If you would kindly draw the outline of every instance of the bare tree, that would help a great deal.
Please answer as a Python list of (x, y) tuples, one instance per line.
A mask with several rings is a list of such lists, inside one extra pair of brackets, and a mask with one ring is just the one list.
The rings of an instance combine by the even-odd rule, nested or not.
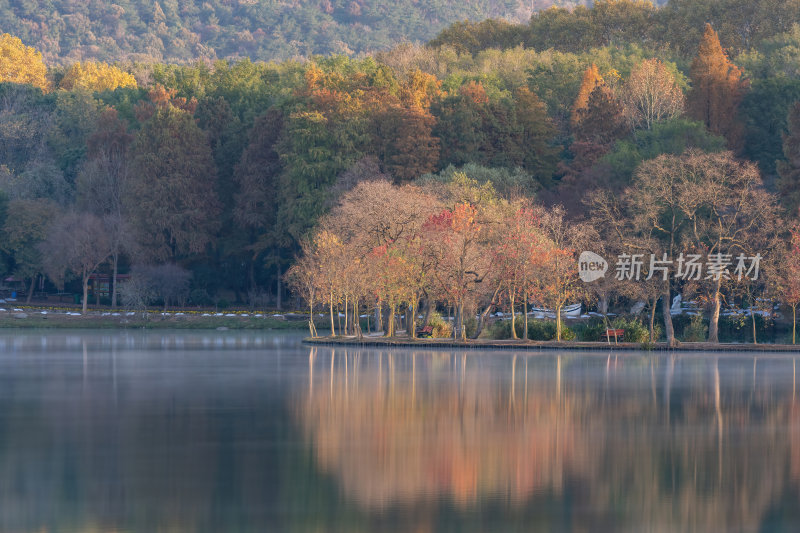
[(56, 282), (64, 279), (66, 273), (70, 272), (81, 279), (83, 294), (82, 312), (86, 314), (88, 301), (88, 282), (90, 277), (111, 254), (111, 245), (106, 228), (98, 217), (85, 213), (69, 213), (54, 222), (49, 229), (47, 237), (40, 247), (45, 272)]
[[(738, 163), (730, 152), (711, 154), (691, 150), (680, 156), (664, 155), (643, 163), (636, 172), (633, 185), (625, 193), (623, 207), (613, 207), (607, 195), (605, 200), (598, 195), (593, 203), (605, 215), (605, 219), (613, 222), (622, 242), (627, 248), (647, 251), (671, 266), (677, 275), (683, 253), (704, 254), (707, 262), (716, 257), (727, 261), (740, 255), (751, 257), (768, 252), (773, 238), (777, 209), (774, 197), (765, 191), (756, 167), (748, 163)], [(696, 280), (690, 280), (689, 288), (697, 290), (708, 300), (711, 308), (709, 342), (718, 342), (718, 325), (724, 286), (730, 279), (730, 272), (712, 276), (706, 271)], [(676, 344), (670, 313), (671, 281), (663, 280), (663, 312), (668, 344)]]
[(286, 274), (285, 277), (289, 287), (304, 298), (309, 307), (309, 331), (312, 338), (318, 337), (314, 321), (314, 308), (316, 301), (315, 299), (318, 285), (318, 266), (314, 260), (312, 244), (307, 241), (302, 244), (303, 255), (297, 259), (295, 263)]
[(683, 92), (677, 84), (674, 75), (670, 73), (659, 59), (654, 58), (643, 61), (633, 69), (629, 78), (624, 85), (621, 92), (621, 98), (625, 116), (632, 128), (640, 128), (651, 129), (654, 123), (680, 116), (684, 109), (684, 99)]
[(132, 276), (145, 280), (155, 298), (162, 300), (165, 312), (170, 305), (182, 305), (188, 296), (190, 287), (191, 273), (178, 265), (170, 263), (158, 265), (137, 265), (132, 270)]
[(147, 317), (147, 307), (155, 300), (156, 296), (149, 280), (143, 275), (138, 274), (134, 271), (129, 279), (119, 287), (119, 295), (122, 303), (126, 309), (131, 309), (140, 313), (144, 319)]
[[(676, 171), (679, 179), (679, 195), (681, 208), (689, 223), (689, 239), (699, 249), (705, 250), (710, 261), (712, 257), (763, 256), (768, 255), (773, 246), (778, 211), (777, 202), (773, 195), (765, 191), (759, 172), (754, 163), (738, 163), (730, 152), (711, 154), (689, 151), (677, 161)], [(711, 313), (709, 329), (709, 342), (717, 343), (722, 288), (731, 275), (713, 275), (710, 279), (707, 273), (703, 289), (711, 304)]]

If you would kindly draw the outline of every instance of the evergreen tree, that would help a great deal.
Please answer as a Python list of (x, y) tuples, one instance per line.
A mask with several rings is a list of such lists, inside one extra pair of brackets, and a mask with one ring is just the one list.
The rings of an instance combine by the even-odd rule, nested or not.
[(706, 24), (704, 34), (699, 47), (698, 53), (692, 63), (690, 73), (693, 86), (687, 98), (687, 107), (691, 117), (704, 123), (711, 132), (724, 136), (728, 141), (729, 147), (737, 149), (741, 147), (743, 129), (738, 117), (738, 108), (744, 93), (746, 85), (742, 78), (742, 71), (731, 62), (722, 48), (717, 34), (710, 24)]
[(598, 67), (594, 63), (585, 70), (579, 91), (572, 108), (571, 121), (573, 128), (577, 127), (582, 118), (582, 115), (586, 110), (589, 104), (589, 100), (592, 93), (598, 86), (604, 86), (605, 82), (599, 71)]
[(574, 136), (581, 141), (587, 141), (602, 145), (609, 145), (624, 136), (628, 131), (625, 123), (623, 107), (614, 93), (606, 85), (600, 84), (591, 93), (586, 107), (580, 110), (578, 114), (578, 121)]
[(373, 115), (373, 142), (384, 171), (393, 176), (396, 181), (410, 181), (435, 169), (439, 159), (439, 139), (432, 135), (432, 128), (435, 122), (434, 117), (424, 109), (415, 106), (405, 107), (397, 103), (385, 107)]
[(486, 140), (486, 134), (483, 127), (485, 110), (485, 102), (481, 96), (485, 97), (485, 92), (479, 83), (476, 87), (462, 87), (458, 94), (449, 96), (432, 106), (432, 112), (437, 120), (434, 130), (434, 135), (440, 139), (441, 153), (440, 166), (445, 167), (450, 164), (458, 166), (471, 162), (484, 164), (488, 162), (483, 150)]
[(152, 257), (174, 259), (179, 256), (203, 251), (211, 241), (218, 227), (219, 205), (215, 189), (216, 175), (211, 151), (205, 133), (199, 128), (190, 114), (170, 105), (157, 108), (138, 133), (132, 146), (131, 194), (126, 197), (126, 207), (130, 214), (141, 245)]
[(559, 149), (552, 144), (557, 132), (556, 127), (548, 116), (546, 107), (536, 94), (531, 91), (526, 87), (522, 87), (515, 92), (515, 101), (516, 117), (518, 125), (521, 129), (521, 145), (523, 152), (522, 166), (529, 172), (541, 183), (545, 185), (549, 184), (555, 171), (558, 161)]
[(780, 195), (781, 201), (788, 212), (793, 215), (798, 215), (798, 209), (800, 205), (800, 102), (797, 102), (791, 110), (788, 119), (788, 133), (784, 135), (783, 146), (783, 153), (786, 160), (777, 162), (777, 169), (780, 177), (779, 182)]

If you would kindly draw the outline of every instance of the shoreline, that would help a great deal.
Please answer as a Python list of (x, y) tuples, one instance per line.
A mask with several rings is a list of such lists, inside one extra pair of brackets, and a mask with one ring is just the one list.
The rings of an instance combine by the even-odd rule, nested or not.
[(483, 340), (454, 341), (450, 339), (424, 339), (373, 337), (320, 337), (314, 338), (306, 337), (301, 341), (305, 344), (331, 346), (382, 347), (399, 348), (451, 348), (475, 350), (514, 350), (537, 351), (569, 350), (592, 351), (652, 351), (671, 352), (675, 351), (688, 352), (704, 351), (709, 352), (800, 353), (800, 345), (774, 344), (744, 344), (728, 343), (714, 344), (699, 342), (685, 342), (675, 347), (669, 347), (663, 342), (646, 345), (639, 343), (622, 342), (614, 344), (603, 342), (561, 341)]
[(256, 311), (243, 311), (225, 312), (176, 310), (169, 312), (149, 310), (145, 317), (140, 313), (111, 310), (105, 311), (91, 310), (86, 314), (82, 314), (72, 309), (59, 309), (28, 306), (23, 305), (7, 309), (0, 309), (0, 330), (9, 329), (105, 329), (110, 330), (155, 329), (186, 330), (192, 329), (215, 330), (275, 330), (308, 331), (307, 317), (298, 317), (290, 312), (282, 314)]

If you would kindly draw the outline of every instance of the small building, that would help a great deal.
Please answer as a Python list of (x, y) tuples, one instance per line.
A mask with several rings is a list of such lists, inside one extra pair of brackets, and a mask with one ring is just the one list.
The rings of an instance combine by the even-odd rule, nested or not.
[[(112, 280), (112, 275), (108, 274), (96, 273), (91, 275), (90, 274), (88, 288), (90, 298), (94, 298), (96, 304), (102, 298), (111, 298)], [(120, 284), (130, 279), (130, 274), (117, 274), (117, 283)]]

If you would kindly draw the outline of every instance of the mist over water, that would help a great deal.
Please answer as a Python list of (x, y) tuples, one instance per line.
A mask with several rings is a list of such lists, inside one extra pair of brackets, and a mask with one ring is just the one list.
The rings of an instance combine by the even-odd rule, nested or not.
[(301, 335), (227, 332), (57, 333), (5, 332), (0, 335), (0, 531), (674, 531), (795, 531), (800, 529), (800, 431), (795, 359), (792, 355), (708, 354), (521, 352), (346, 349), (302, 346)]

